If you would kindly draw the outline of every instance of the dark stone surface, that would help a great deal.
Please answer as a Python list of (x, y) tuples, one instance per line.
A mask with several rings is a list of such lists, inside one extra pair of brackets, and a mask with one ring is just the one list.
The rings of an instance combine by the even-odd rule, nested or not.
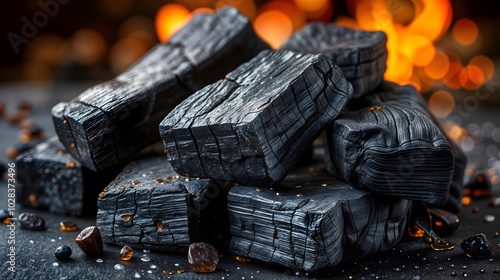
[(268, 47), (253, 31), (250, 21), (234, 8), (224, 8), (213, 14), (199, 14), (194, 17), (165, 44), (158, 45), (129, 69), (114, 79), (90, 88), (68, 103), (60, 103), (53, 108), (52, 113), (55, 127), (61, 141), (70, 153), (85, 166), (94, 171), (103, 170), (133, 155), (143, 148), (159, 140), (158, 125), (165, 116), (180, 102), (198, 89), (223, 77), (227, 73)]
[(248, 185), (272, 185), (281, 181), (300, 158), (301, 154), (308, 148), (324, 129), (326, 125), (340, 114), (352, 95), (352, 87), (344, 78), (339, 68), (319, 55), (299, 54), (289, 51), (269, 51), (265, 50), (248, 62), (243, 64), (227, 75), (225, 79), (203, 88), (178, 105), (160, 124), (160, 131), (170, 163), (178, 173), (186, 176), (226, 180)]
[(354, 91), (353, 98), (358, 98), (365, 94), (370, 92), (376, 88), (382, 81), (386, 68), (386, 62), (388, 53), (386, 48), (387, 36), (382, 32), (371, 32), (358, 30), (336, 25), (329, 23), (318, 23), (309, 23), (305, 27), (298, 31), (285, 43), (281, 49), (315, 54), (320, 53), (328, 59), (338, 65), (344, 73), (346, 79), (352, 84)]

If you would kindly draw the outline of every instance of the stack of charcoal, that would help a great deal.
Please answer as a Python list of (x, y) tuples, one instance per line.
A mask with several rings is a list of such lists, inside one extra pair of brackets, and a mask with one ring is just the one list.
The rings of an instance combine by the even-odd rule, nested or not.
[[(99, 187), (97, 222), (105, 243), (166, 251), (184, 251), (193, 242), (215, 242), (229, 226), (231, 238), (229, 249), (235, 255), (308, 271), (334, 266), (343, 261), (359, 259), (394, 246), (401, 240), (411, 216), (412, 205), (426, 203), (455, 213), (460, 209), (463, 177), (466, 160), (459, 148), (450, 140), (417, 91), (412, 86), (400, 86), (383, 80), (387, 55), (385, 33), (354, 30), (329, 24), (312, 23), (297, 33), (279, 50), (273, 51), (256, 36), (248, 19), (232, 8), (225, 8), (213, 14), (198, 14), (165, 44), (157, 46), (131, 68), (114, 79), (89, 89), (73, 100), (54, 107), (52, 113), (59, 140), (53, 139), (18, 159), (21, 169), (25, 193), (39, 192), (56, 201), (72, 202), (65, 212), (80, 214), (85, 195)], [(322, 164), (294, 169), (310, 151), (311, 144), (325, 131), (328, 146)], [(129, 162), (140, 150), (162, 139), (166, 154)], [(90, 183), (97, 178), (108, 186)], [(67, 199), (61, 192), (72, 192)], [(122, 171), (116, 175), (115, 169), (124, 167)]]

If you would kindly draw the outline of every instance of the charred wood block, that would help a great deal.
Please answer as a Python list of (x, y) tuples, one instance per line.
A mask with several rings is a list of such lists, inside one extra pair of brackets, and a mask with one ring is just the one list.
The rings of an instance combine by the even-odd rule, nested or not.
[(73, 156), (66, 152), (64, 147), (59, 141), (56, 136), (20, 155), (17, 159), (19, 190), (18, 200), (22, 205), (36, 208), (47, 209), (52, 212), (72, 215), (77, 216), (88, 216), (95, 215), (97, 207), (96, 202), (96, 197), (100, 190), (105, 186), (114, 178), (116, 170), (108, 170), (104, 172), (95, 172), (88, 169), (81, 165)]
[(102, 230), (103, 242), (122, 246), (126, 245), (136, 248), (144, 248), (165, 251), (184, 251), (193, 242), (211, 242), (216, 234), (227, 227), (227, 210), (226, 205), (227, 191), (225, 185), (217, 183), (210, 179), (201, 179), (181, 177), (175, 173), (165, 157), (156, 157), (131, 163), (105, 188), (99, 196), (98, 203), (97, 226)]
[(455, 165), (454, 150), (448, 139), (427, 108), (425, 103), (416, 90), (410, 86), (400, 86), (385, 81), (382, 86), (375, 92), (364, 97), (349, 105), (351, 112), (334, 121), (327, 129), (327, 135), (329, 150), (327, 157), (327, 168), (330, 173), (358, 188), (373, 191), (380, 194), (396, 196), (407, 199), (436, 204), (443, 204), (448, 200), (449, 190), (453, 177)]
[(278, 264), (307, 271), (313, 271), (326, 267), (336, 266), (340, 261), (356, 260), (390, 248), (398, 244), (405, 231), (405, 226), (411, 202), (403, 199), (380, 197), (355, 188), (323, 173), (322, 175), (314, 177), (300, 176), (290, 176), (272, 190), (241, 185), (231, 188), (228, 197), (228, 206), (230, 218), (230, 230), (232, 237), (229, 250), (235, 255), (257, 259), (265, 262)]
[(352, 87), (344, 78), (339, 68), (319, 55), (299, 54), (289, 51), (263, 51), (258, 56), (229, 73), (226, 78), (206, 87), (192, 95), (173, 110), (160, 125), (160, 132), (163, 139), (169, 160), (178, 173), (186, 176), (219, 179), (252, 185), (272, 185), (282, 180), (307, 148), (323, 130), (325, 126), (339, 115), (352, 94)]
[(127, 158), (147, 146), (159, 140), (158, 126), (161, 121), (176, 105), (198, 89), (219, 79), (242, 63), (253, 57), (268, 46), (256, 36), (249, 20), (233, 8), (225, 8), (212, 15), (204, 14), (197, 15), (165, 44), (158, 45), (128, 70), (111, 80), (90, 88), (68, 103), (60, 103), (53, 108), (52, 113), (55, 126), (60, 139), (70, 153), (85, 166), (95, 171), (102, 170), (119, 162), (126, 162)]
[(353, 98), (357, 98), (373, 90), (383, 81), (383, 77), (386, 69), (386, 62), (388, 53), (386, 48), (387, 36), (382, 32), (372, 32), (353, 29), (327, 23), (311, 23), (293, 35), (284, 45), (281, 49), (310, 53), (321, 53), (328, 59), (338, 65), (342, 70), (346, 78), (353, 86), (354, 91)]

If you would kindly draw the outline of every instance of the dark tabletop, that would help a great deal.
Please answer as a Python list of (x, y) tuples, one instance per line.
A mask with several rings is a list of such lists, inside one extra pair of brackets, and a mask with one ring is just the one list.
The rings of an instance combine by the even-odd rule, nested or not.
[[(459, 229), (452, 235), (444, 239), (455, 244), (456, 248), (450, 251), (434, 251), (420, 238), (405, 237), (398, 246), (388, 251), (379, 253), (361, 261), (342, 264), (335, 268), (323, 270), (317, 273), (304, 273), (277, 266), (271, 266), (254, 260), (244, 263), (236, 261), (229, 252), (220, 252), (223, 256), (215, 272), (208, 274), (197, 274), (190, 270), (186, 254), (173, 254), (136, 250), (130, 261), (121, 261), (118, 256), (120, 247), (105, 245), (101, 263), (95, 258), (86, 257), (74, 242), (80, 230), (95, 223), (95, 217), (77, 218), (57, 215), (38, 210), (24, 208), (17, 204), (16, 215), (28, 210), (40, 215), (46, 220), (46, 230), (39, 232), (23, 230), (18, 225), (15, 229), (16, 251), (16, 270), (15, 274), (7, 270), (7, 264), (9, 248), (7, 243), (10, 231), (6, 226), (0, 225), (0, 260), (1, 264), (0, 279), (132, 279), (136, 278), (153, 279), (294, 279), (302, 278), (353, 279), (453, 279), (452, 272), (457, 273), (456, 278), (487, 279), (500, 279), (500, 237), (495, 237), (494, 233), (500, 230), (500, 209), (488, 207), (488, 198), (475, 200), (458, 214), (461, 220)], [(44, 129), (49, 137), (55, 134), (52, 125), (49, 109), (58, 102), (69, 100), (93, 83), (74, 82), (55, 85), (25, 84), (0, 85), (0, 102), (8, 104), (7, 112), (12, 112), (20, 100), (30, 100), (36, 107), (31, 118)], [(500, 175), (499, 144), (493, 138), (485, 136), (479, 143), (465, 144), (470, 166), (478, 166), (486, 170), (493, 166)], [(494, 250), (490, 258), (481, 260), (468, 258), (460, 247), (461, 241), (480, 232), (486, 234)], [(484, 123), (490, 123), (483, 129), (489, 131), (493, 127), (500, 127), (500, 114), (498, 108), (484, 106), (472, 112), (469, 116), (459, 118), (463, 127), (476, 123), (481, 128)], [(19, 127), (8, 125), (0, 118), (0, 151), (4, 151), (9, 146), (16, 143)], [(71, 261), (58, 261), (54, 256), (55, 249), (62, 245), (69, 245), (73, 251)], [(63, 218), (76, 222), (79, 230), (72, 232), (62, 232), (58, 225)], [(0, 208), (7, 208), (7, 184), (4, 180), (0, 184)], [(498, 219), (489, 223), (484, 220), (484, 215), (494, 215)], [(493, 189), (492, 196), (500, 196), (500, 188), (497, 184)], [(0, 160), (4, 163), (14, 162), (1, 153)], [(116, 264), (124, 265), (122, 270), (114, 269)], [(172, 275), (163, 274), (164, 270), (173, 271)], [(472, 211), (473, 207), (479, 207), (479, 212)], [(185, 273), (176, 273), (181, 269), (185, 269)], [(149, 261), (140, 260), (146, 255)], [(453, 115), (451, 119), (457, 120), (457, 116)]]

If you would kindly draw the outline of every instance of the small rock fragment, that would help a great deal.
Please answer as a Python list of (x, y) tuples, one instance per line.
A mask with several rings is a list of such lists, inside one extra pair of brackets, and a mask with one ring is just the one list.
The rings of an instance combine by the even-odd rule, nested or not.
[(495, 197), (493, 198), (492, 198), (488, 201), (488, 205), (493, 208), (498, 208), (500, 205), (500, 197)]
[(460, 223), (460, 219), (455, 215), (445, 210), (435, 208), (433, 209), (429, 209), (431, 217), (432, 223), (432, 227), (435, 233), (440, 236), (447, 236), (452, 234), (458, 227)]
[(463, 240), (461, 244), (462, 249), (466, 253), (468, 257), (473, 258), (486, 258), (490, 256), (492, 252), (491, 246), (486, 237), (483, 233), (479, 233), (473, 237)]
[(44, 229), (45, 222), (43, 218), (33, 213), (25, 212), (21, 214), (20, 214), (18, 219), (21, 225), (21, 228), (29, 230), (40, 231)]
[(123, 260), (127, 261), (130, 260), (133, 254), (133, 249), (129, 246), (124, 246), (120, 251), (120, 259)]
[(219, 255), (216, 249), (211, 245), (207, 243), (203, 242), (193, 243), (189, 246), (188, 257), (188, 261), (192, 270), (196, 272), (205, 273), (214, 271), (219, 261)]
[(55, 252), (55, 256), (58, 260), (65, 261), (70, 259), (72, 252), (71, 248), (68, 246), (61, 246), (57, 248)]
[(59, 225), (61, 230), (64, 231), (75, 231), (77, 228), (76, 224), (74, 224), (74, 222), (67, 220), (62, 220)]
[(92, 257), (96, 257), (101, 255), (103, 250), (103, 245), (101, 235), (99, 229), (95, 226), (89, 226), (80, 233), (75, 240), (75, 242), (85, 254)]
[(0, 209), (0, 222), (4, 224), (9, 224), (10, 222), (10, 220), (8, 219), (12, 218), (12, 217), (9, 211), (5, 209)]

